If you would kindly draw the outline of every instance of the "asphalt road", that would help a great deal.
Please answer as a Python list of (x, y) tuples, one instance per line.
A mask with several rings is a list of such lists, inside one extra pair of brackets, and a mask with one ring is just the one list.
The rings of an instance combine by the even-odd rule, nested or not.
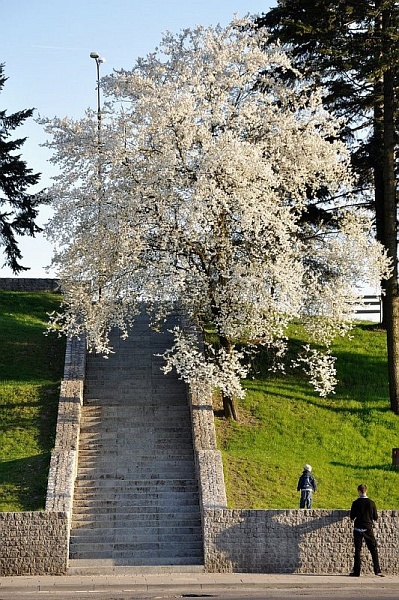
[(197, 599), (234, 600), (275, 600), (301, 598), (323, 600), (372, 599), (399, 598), (399, 577), (389, 576), (382, 579), (370, 576), (353, 579), (343, 575), (330, 576), (222, 574), (206, 574), (193, 576), (164, 574), (163, 576), (105, 577), (0, 577), (0, 600), (31, 600), (32, 598), (54, 600), (137, 600)]

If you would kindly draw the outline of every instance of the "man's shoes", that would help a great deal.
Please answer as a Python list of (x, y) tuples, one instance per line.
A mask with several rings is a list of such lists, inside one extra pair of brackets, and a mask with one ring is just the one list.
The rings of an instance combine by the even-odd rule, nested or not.
[(351, 577), (360, 577), (360, 574), (357, 574), (353, 572), (350, 572), (349, 575)]
[(383, 573), (379, 572), (374, 574), (378, 577), (385, 577), (385, 575)]

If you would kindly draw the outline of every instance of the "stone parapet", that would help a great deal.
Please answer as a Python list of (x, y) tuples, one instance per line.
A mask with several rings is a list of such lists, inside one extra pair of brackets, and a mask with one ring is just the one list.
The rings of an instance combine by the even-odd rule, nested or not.
[(199, 486), (202, 513), (205, 508), (222, 508), (227, 506), (222, 459), (221, 454), (217, 447), (212, 400), (211, 394), (202, 394), (188, 390), (188, 395), (192, 419), (193, 441), (197, 475)]
[[(217, 446), (212, 397), (212, 389), (204, 382), (203, 390), (199, 391), (187, 386), (187, 392), (191, 414), (193, 440), (197, 477), (199, 485), (201, 512), (208, 508), (223, 508), (227, 506), (222, 458)], [(186, 318), (182, 316), (182, 325), (185, 331), (197, 337), (199, 346), (203, 350), (203, 344), (200, 333), (194, 324), (188, 322)]]
[(86, 347), (84, 338), (68, 338), (65, 357), (64, 378), (61, 383), (55, 443), (51, 458), (46, 501), (46, 511), (65, 511), (70, 519), (72, 514), (74, 485), (77, 471), (80, 428), (81, 410), (83, 403), (83, 392), (85, 372)]
[[(204, 531), (205, 571), (212, 572), (290, 573), (317, 574), (348, 574), (352, 568), (353, 562), (353, 526), (349, 518), (349, 511), (341, 510), (249, 510), (229, 509), (213, 510), (205, 509), (204, 514)], [(375, 530), (379, 548), (380, 561), (383, 573), (399, 575), (399, 564), (397, 560), (397, 549), (399, 545), (399, 511), (380, 511), (379, 521)], [(369, 553), (365, 547), (362, 552), (362, 574), (372, 573), (372, 565)]]

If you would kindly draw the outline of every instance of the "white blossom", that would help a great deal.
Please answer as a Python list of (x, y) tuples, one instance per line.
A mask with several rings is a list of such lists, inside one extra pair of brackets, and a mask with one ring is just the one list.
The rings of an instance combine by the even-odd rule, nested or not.
[(334, 392), (337, 383), (335, 366), (336, 358), (332, 356), (328, 351), (323, 353), (313, 348), (308, 345), (304, 345), (303, 351), (293, 363), (294, 366), (302, 366), (303, 370), (308, 376), (310, 382), (315, 390), (323, 397), (325, 397)]
[[(81, 121), (55, 119), (45, 124), (52, 137), (53, 162), (61, 168), (50, 193), (56, 210), (47, 232), (56, 245), (54, 264), (63, 283), (66, 312), (57, 320), (68, 334), (85, 331), (91, 349), (106, 351), (110, 327), (119, 326), (125, 333), (141, 303), (154, 308), (162, 318), (178, 304), (191, 321), (211, 324), (222, 346), (203, 356), (195, 341), (176, 329), (174, 346), (165, 355), (167, 368), (176, 367), (182, 378), (194, 385), (216, 385), (228, 396), (243, 397), (240, 381), (247, 374), (244, 357), (236, 348), (237, 341), (274, 346), (282, 353), (290, 321), (300, 318), (307, 326), (311, 340), (328, 348), (333, 338), (348, 331), (355, 302), (354, 285), (368, 274), (378, 278), (388, 269), (387, 258), (370, 234), (370, 222), (332, 198), (346, 193), (351, 185), (349, 157), (337, 134), (340, 124), (323, 109), (320, 97), (298, 78), (295, 86), (289, 87), (277, 73), (291, 69), (289, 60), (280, 47), (269, 45), (265, 32), (252, 27), (249, 21), (239, 21), (225, 28), (201, 27), (165, 36), (156, 51), (138, 60), (132, 70), (118, 72), (102, 81), (107, 98), (99, 140), (95, 114), (89, 111)], [(308, 353), (309, 376), (320, 393), (333, 389), (332, 360), (328, 354), (316, 368), (316, 354)], [(306, 218), (311, 206), (321, 203), (316, 194), (322, 189), (326, 192), (325, 213), (335, 218), (316, 222)]]

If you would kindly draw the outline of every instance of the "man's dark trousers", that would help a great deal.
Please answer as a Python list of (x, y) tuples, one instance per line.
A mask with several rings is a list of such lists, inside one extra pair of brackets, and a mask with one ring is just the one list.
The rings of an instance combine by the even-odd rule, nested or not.
[(361, 552), (363, 541), (364, 540), (371, 555), (373, 563), (374, 573), (376, 574), (381, 572), (378, 555), (377, 547), (377, 543), (372, 529), (368, 529), (363, 531), (354, 530), (354, 544), (355, 548), (353, 573), (357, 576), (360, 575), (361, 565)]

